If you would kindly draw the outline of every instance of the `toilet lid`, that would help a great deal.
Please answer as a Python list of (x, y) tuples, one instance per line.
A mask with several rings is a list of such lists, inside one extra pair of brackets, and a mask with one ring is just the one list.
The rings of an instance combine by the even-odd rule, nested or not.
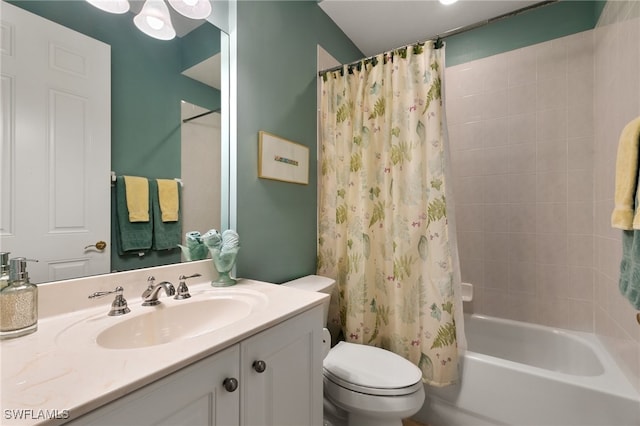
[(393, 389), (398, 391), (391, 394), (404, 394), (413, 392), (416, 385), (421, 386), (421, 380), (422, 374), (419, 368), (404, 358), (392, 352), (376, 347), (345, 342), (340, 342), (331, 349), (325, 358), (323, 364), (326, 377), (335, 383), (353, 390), (362, 391), (362, 388), (368, 388), (370, 394), (382, 394), (378, 390), (384, 390), (383, 394), (389, 394)]

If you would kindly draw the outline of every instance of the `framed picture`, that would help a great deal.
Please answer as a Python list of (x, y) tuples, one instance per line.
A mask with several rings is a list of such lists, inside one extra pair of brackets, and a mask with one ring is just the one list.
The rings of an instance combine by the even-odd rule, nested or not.
[(309, 184), (309, 148), (305, 146), (279, 137), (264, 131), (259, 131), (259, 145), (258, 176), (262, 178), (294, 183), (301, 184)]

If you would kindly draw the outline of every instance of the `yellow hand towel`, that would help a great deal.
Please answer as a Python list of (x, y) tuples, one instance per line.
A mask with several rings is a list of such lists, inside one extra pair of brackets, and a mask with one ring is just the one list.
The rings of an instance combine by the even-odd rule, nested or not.
[(126, 201), (130, 222), (149, 222), (149, 183), (147, 178), (132, 176), (124, 176), (125, 184)]
[(178, 181), (167, 179), (157, 179), (158, 189), (158, 196), (162, 220), (164, 222), (174, 222), (178, 220), (179, 216), (179, 208)]
[(615, 207), (611, 217), (611, 221), (612, 227), (625, 230), (640, 229), (640, 211), (636, 214), (634, 220), (635, 200), (637, 188), (638, 171), (638, 160), (640, 140), (640, 116), (627, 124), (621, 133), (617, 152), (614, 201)]

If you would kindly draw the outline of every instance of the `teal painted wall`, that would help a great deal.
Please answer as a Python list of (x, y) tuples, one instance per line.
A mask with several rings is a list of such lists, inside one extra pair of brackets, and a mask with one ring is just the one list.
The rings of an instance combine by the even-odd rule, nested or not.
[(554, 39), (594, 28), (606, 2), (598, 0), (594, 1), (564, 0), (563, 1), (528, 11), (518, 15), (498, 21), (480, 28), (446, 38), (446, 63), (448, 67)]
[[(297, 277), (315, 272), (316, 252), (316, 206), (317, 202), (316, 133), (316, 47), (319, 43), (340, 62), (350, 62), (364, 56), (313, 1), (238, 1), (238, 142), (238, 190), (237, 221), (241, 244), (237, 267), (238, 276), (279, 283)], [(310, 156), (309, 186), (259, 179), (257, 175), (258, 153), (258, 133), (261, 129), (309, 147)]]
[[(112, 170), (119, 174), (138, 175), (153, 178), (171, 178), (180, 176), (180, 101), (185, 100), (209, 109), (220, 107), (220, 91), (181, 75), (183, 70), (207, 57), (220, 51), (220, 32), (208, 23), (184, 37), (168, 41), (156, 40), (140, 32), (132, 23), (133, 13), (118, 15), (103, 12), (83, 1), (18, 1), (11, 3), (103, 42), (111, 45), (112, 99), (112, 137), (111, 154)], [(151, 252), (142, 258), (135, 255), (119, 256), (115, 249), (114, 226), (112, 221), (112, 270), (124, 270), (180, 262), (180, 253), (179, 249), (160, 252)], [(112, 217), (114, 204), (112, 195)]]

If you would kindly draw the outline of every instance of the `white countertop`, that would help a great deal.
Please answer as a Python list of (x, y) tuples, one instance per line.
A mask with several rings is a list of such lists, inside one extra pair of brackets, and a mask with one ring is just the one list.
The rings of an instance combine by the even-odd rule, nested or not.
[[(139, 296), (133, 297), (124, 289), (132, 313), (116, 317), (107, 316), (112, 295), (99, 306), (86, 302), (87, 308), (54, 314), (40, 319), (36, 333), (18, 338), (0, 341), (0, 353), (2, 370), (0, 423), (4, 425), (49, 424), (53, 425), (65, 423), (182, 368), (243, 340), (248, 337), (322, 303), (329, 296), (241, 278), (234, 287), (218, 288), (210, 286), (210, 278), (204, 276), (188, 281), (193, 301), (200, 295), (206, 295), (230, 289), (251, 293), (258, 292), (264, 295), (262, 307), (234, 323), (201, 335), (154, 346), (134, 349), (105, 349), (95, 343), (95, 337), (100, 330), (139, 313), (157, 307), (143, 307)], [(179, 301), (167, 296), (161, 290), (159, 299), (166, 307), (190, 301)], [(96, 289), (85, 285), (83, 299)], [(52, 412), (68, 418), (46, 419)]]

